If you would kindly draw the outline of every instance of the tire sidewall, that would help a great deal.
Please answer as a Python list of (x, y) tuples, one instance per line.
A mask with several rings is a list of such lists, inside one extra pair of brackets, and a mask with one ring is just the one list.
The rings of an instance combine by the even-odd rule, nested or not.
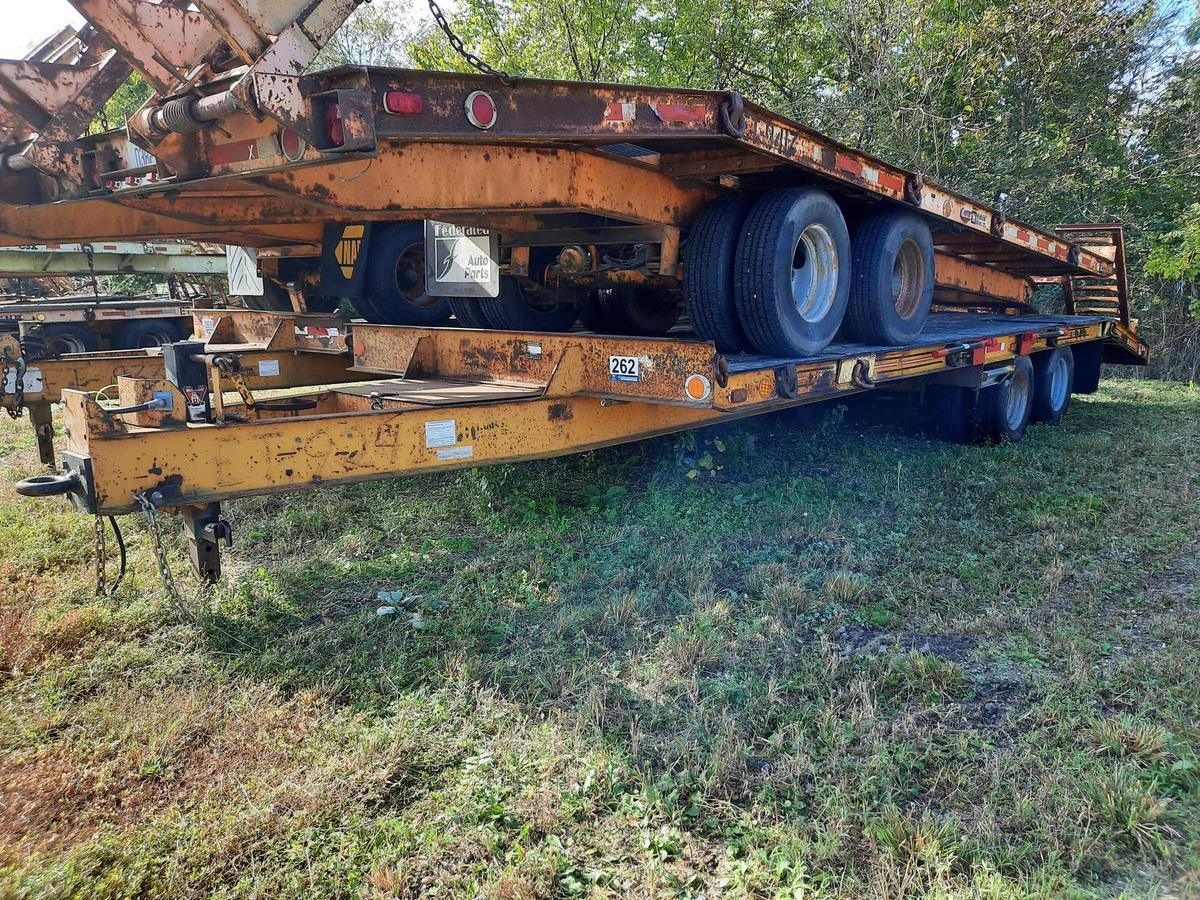
[[(41, 337), (45, 345), (47, 355), (52, 357), (75, 353), (85, 353), (96, 352), (99, 345), (96, 335), (82, 326), (71, 324), (43, 326)], [(65, 349), (60, 345), (64, 338), (76, 342), (81, 349)]]
[[(1035, 383), (1033, 365), (1029, 358), (1024, 356), (1014, 359), (1014, 374), (1003, 383), (996, 386), (990, 415), (992, 420), (989, 429), (992, 440), (997, 443), (1006, 442), (1017, 443), (1024, 437), (1032, 415)], [(1027, 379), (1029, 387), (1025, 409), (1019, 424), (1014, 427), (1010, 426), (1007, 415), (1008, 401), (1015, 382), (1020, 377)]]
[(529, 294), (516, 278), (509, 276), (501, 276), (499, 294), (496, 298), (486, 298), (480, 301), (483, 314), (494, 327), (509, 330), (543, 332), (551, 333), (568, 331), (579, 317), (579, 306), (568, 303), (551, 310), (542, 310), (532, 303)]
[[(851, 254), (851, 241), (841, 210), (832, 197), (823, 191), (814, 189), (795, 189), (796, 196), (776, 239), (774, 250), (774, 273), (775, 293), (773, 308), (780, 330), (789, 344), (803, 355), (817, 353), (830, 343), (841, 325), (849, 299)], [(832, 303), (825, 317), (817, 322), (808, 322), (800, 315), (792, 290), (792, 262), (797, 244), (806, 228), (814, 224), (821, 224), (829, 231), (836, 249), (838, 265), (838, 275)]]
[[(173, 321), (146, 321), (130, 323), (122, 328), (117, 334), (114, 343), (121, 345), (116, 349), (144, 349), (162, 346), (166, 344), (174, 343), (182, 339), (182, 328)], [(156, 333), (166, 340), (147, 345), (144, 342), (145, 338)]]
[[(885, 228), (882, 244), (882, 265), (869, 268), (860, 265), (861, 251), (854, 254), (852, 278), (860, 279), (867, 292), (867, 297), (877, 298), (882, 327), (892, 345), (912, 341), (923, 329), (929, 316), (934, 290), (934, 246), (931, 233), (926, 223), (915, 215), (893, 215)], [(917, 308), (909, 318), (902, 317), (896, 308), (892, 294), (892, 272), (901, 249), (908, 240), (914, 241), (920, 250), (923, 267), (923, 283)]]
[(681, 311), (679, 304), (672, 301), (671, 297), (661, 297), (652, 288), (617, 288), (614, 293), (614, 298), (620, 306), (624, 318), (628, 323), (633, 333), (652, 335), (662, 335), (668, 332), (678, 321)]
[(390, 225), (373, 233), (369, 249), (366, 283), (368, 298), (360, 307), (356, 302), (356, 308), (364, 312), (373, 311), (380, 323), (425, 326), (443, 325), (449, 318), (450, 310), (446, 298), (436, 298), (428, 305), (415, 305), (401, 289), (396, 279), (396, 270), (400, 258), (405, 251), (417, 243), (424, 247), (424, 225), (420, 222), (403, 222)]
[[(1058, 425), (1062, 420), (1069, 405), (1074, 385), (1074, 359), (1070, 347), (1060, 347), (1038, 354), (1033, 365), (1034, 371), (1034, 397), (1032, 420), (1052, 425)], [(1052, 374), (1055, 362), (1060, 359), (1065, 360), (1067, 371), (1067, 389), (1061, 405), (1056, 408), (1053, 403), (1052, 388)]]

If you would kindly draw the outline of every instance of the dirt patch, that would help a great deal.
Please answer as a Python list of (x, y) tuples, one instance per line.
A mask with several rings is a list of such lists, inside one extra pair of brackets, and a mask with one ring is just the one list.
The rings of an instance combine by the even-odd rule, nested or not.
[(964, 716), (964, 724), (969, 727), (996, 727), (1004, 720), (1012, 709), (1027, 703), (1030, 692), (1030, 682), (1024, 667), (1009, 660), (988, 658), (977, 653), (979, 641), (964, 634), (915, 631), (897, 632), (866, 626), (848, 626), (838, 629), (837, 636), (843, 656), (861, 655), (878, 655), (897, 652), (933, 655), (954, 663), (962, 669), (969, 683), (969, 695), (954, 702)]
[(960, 664), (970, 660), (977, 646), (977, 641), (965, 635), (952, 633), (946, 634), (926, 632), (894, 632), (884, 629), (865, 626), (848, 626), (838, 629), (837, 638), (842, 644), (842, 655), (852, 655), (858, 653), (877, 653), (899, 649), (903, 652), (914, 652), (933, 655)]

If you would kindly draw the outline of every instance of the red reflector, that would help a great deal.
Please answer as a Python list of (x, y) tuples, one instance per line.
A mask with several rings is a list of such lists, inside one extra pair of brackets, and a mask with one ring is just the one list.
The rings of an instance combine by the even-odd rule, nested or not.
[(389, 91), (384, 93), (384, 108), (389, 113), (397, 115), (419, 115), (423, 110), (423, 101), (421, 96), (414, 93)]
[(325, 118), (329, 140), (334, 147), (344, 146), (345, 142), (345, 131), (340, 106), (336, 104), (330, 104), (326, 107)]
[(476, 127), (483, 129), (491, 128), (497, 120), (497, 109), (494, 100), (486, 93), (482, 91), (476, 91), (468, 95), (464, 104), (467, 117), (469, 122)]
[(285, 128), (281, 130), (279, 136), (280, 146), (285, 158), (293, 162), (299, 160), (303, 155), (306, 149), (305, 144), (300, 135), (293, 131)]

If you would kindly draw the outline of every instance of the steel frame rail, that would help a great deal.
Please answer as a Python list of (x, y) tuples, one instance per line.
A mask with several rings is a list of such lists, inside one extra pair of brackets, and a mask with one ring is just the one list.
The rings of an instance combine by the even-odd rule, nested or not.
[[(85, 391), (63, 392), (69, 433), (64, 462), (81, 482), (76, 502), (96, 515), (136, 511), (136, 495), (156, 496), (162, 508), (201, 506), (232, 498), (495, 463), (543, 458), (623, 443), (908, 381), (998, 365), (1049, 347), (1105, 339), (1112, 323), (1097, 317), (995, 317), (1007, 320), (950, 343), (933, 338), (913, 347), (834, 353), (809, 360), (754, 360), (730, 363), (707, 343), (693, 340), (619, 338), (357, 325), (353, 340), (356, 373), (387, 372), (393, 377), (353, 390), (333, 388), (311, 396), (312, 412), (262, 410), (253, 420), (187, 425), (181, 394), (168, 380), (119, 378), (121, 404), (133, 404), (164, 390), (178, 395), (173, 411), (111, 416)], [(639, 359), (648, 375), (637, 382), (610, 381), (606, 362), (613, 351)], [(450, 394), (455, 387), (477, 390), (473, 399), (455, 400)], [(688, 384), (699, 377), (710, 386), (706, 396), (698, 396)]]

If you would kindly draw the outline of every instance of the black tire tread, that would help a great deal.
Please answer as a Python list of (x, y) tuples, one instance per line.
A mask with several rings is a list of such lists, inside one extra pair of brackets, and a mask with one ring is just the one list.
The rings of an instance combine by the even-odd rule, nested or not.
[(779, 334), (780, 324), (775, 313), (775, 297), (770, 275), (776, 244), (787, 211), (804, 189), (792, 188), (772, 193), (759, 200), (750, 211), (742, 227), (736, 255), (734, 282), (738, 316), (743, 330), (755, 349), (762, 353), (786, 356), (792, 355), (792, 350)]
[(578, 310), (571, 311), (569, 323), (565, 312), (559, 320), (550, 315), (541, 316), (525, 305), (523, 299), (525, 288), (512, 276), (501, 276), (500, 291), (496, 298), (483, 298), (478, 301), (481, 310), (491, 327), (505, 330), (555, 333), (568, 331), (578, 317)]
[[(1033, 405), (1031, 421), (1056, 425), (1060, 423), (1070, 405), (1074, 378), (1073, 354), (1069, 345), (1065, 345), (1036, 354), (1032, 358), (1034, 374), (1033, 389)], [(1063, 409), (1056, 411), (1051, 407), (1049, 370), (1054, 358), (1063, 354), (1068, 358), (1069, 384)]]
[[(780, 189), (761, 196), (750, 210), (740, 231), (734, 274), (734, 294), (739, 320), (750, 343), (758, 353), (788, 357), (806, 356), (819, 352), (832, 341), (843, 318), (848, 297), (848, 284), (845, 271), (849, 266), (851, 247), (847, 228), (838, 202), (826, 191), (811, 186)], [(798, 323), (792, 316), (793, 303), (791, 277), (779, 284), (776, 271), (781, 238), (792, 229), (791, 215), (795, 206), (810, 205), (807, 215), (813, 215), (813, 204), (830, 209), (822, 224), (838, 233), (834, 237), (843, 272), (834, 286), (833, 305), (823, 321)], [(819, 214), (813, 221), (822, 221)]]
[[(853, 260), (850, 275), (850, 297), (844, 321), (844, 328), (858, 341), (875, 344), (885, 344), (905, 343), (908, 339), (897, 341), (888, 333), (888, 326), (876, 298), (871, 295), (870, 279), (878, 267), (887, 264), (884, 252), (884, 236), (898, 217), (915, 217), (910, 213), (889, 210), (869, 217), (861, 222), (853, 239), (853, 246), (857, 250), (862, 243), (868, 247), (862, 258)], [(929, 272), (931, 283), (935, 273)]]
[(94, 352), (98, 350), (99, 342), (97, 335), (84, 326), (72, 323), (62, 323), (58, 324), (49, 324), (42, 327), (41, 338), (48, 350), (57, 337), (64, 335), (73, 335), (84, 347), (84, 352)]
[(739, 234), (747, 213), (753, 204), (755, 198), (747, 193), (720, 197), (704, 208), (689, 233), (683, 287), (688, 313), (696, 333), (702, 338), (713, 341), (721, 352), (740, 352), (748, 349), (748, 340), (739, 320), (733, 293), (733, 280)]
[(851, 297), (846, 311), (845, 326), (858, 340), (870, 343), (887, 343), (886, 338), (880, 337), (885, 326), (876, 303), (860, 301), (860, 294), (866, 290), (867, 273), (882, 262), (883, 250), (881, 238), (888, 224), (886, 216), (873, 216), (862, 222), (854, 238), (855, 245), (861, 240), (870, 241), (870, 248), (863, 260), (859, 260), (850, 273), (851, 285)]

